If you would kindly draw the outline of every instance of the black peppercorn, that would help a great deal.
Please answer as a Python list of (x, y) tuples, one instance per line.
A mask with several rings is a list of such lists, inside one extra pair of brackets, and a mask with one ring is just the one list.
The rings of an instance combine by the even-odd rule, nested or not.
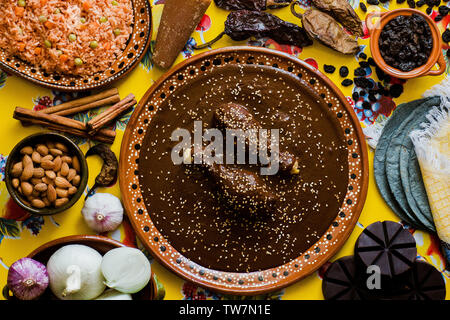
[(324, 71), (327, 73), (330, 73), (331, 74), (335, 72), (336, 68), (332, 65), (326, 65), (325, 63), (324, 67)]
[(353, 81), (350, 79), (345, 79), (341, 82), (342, 86), (348, 87), (346, 86), (349, 86), (353, 84)]
[(343, 66), (339, 69), (339, 73), (341, 77), (347, 77), (349, 73), (349, 69), (345, 66)]

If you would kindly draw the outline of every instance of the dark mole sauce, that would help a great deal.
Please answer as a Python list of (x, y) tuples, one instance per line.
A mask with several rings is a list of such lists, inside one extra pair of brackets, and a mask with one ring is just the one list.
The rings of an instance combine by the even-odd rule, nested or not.
[[(163, 103), (150, 123), (144, 139), (139, 161), (140, 183), (145, 205), (155, 226), (173, 247), (187, 258), (207, 268), (233, 272), (247, 272), (276, 267), (291, 261), (313, 245), (325, 232), (336, 216), (345, 196), (348, 182), (348, 169), (347, 150), (342, 130), (337, 121), (319, 96), (308, 89), (304, 82), (284, 72), (269, 67), (228, 65), (213, 69), (210, 73), (199, 76), (173, 92)], [(281, 196), (277, 210), (268, 216), (248, 217), (228, 209), (210, 176), (195, 165), (174, 165), (171, 159), (171, 150), (179, 141), (172, 142), (170, 138), (173, 130), (183, 128), (193, 131), (193, 121), (202, 120), (205, 129), (212, 126), (213, 112), (218, 105), (230, 102), (238, 103), (246, 107), (262, 125), (263, 129), (280, 129), (280, 150), (288, 150), (298, 156), (300, 174), (286, 177), (280, 174), (272, 176), (261, 176), (266, 183)], [(256, 166), (240, 165), (249, 170), (260, 170)]]

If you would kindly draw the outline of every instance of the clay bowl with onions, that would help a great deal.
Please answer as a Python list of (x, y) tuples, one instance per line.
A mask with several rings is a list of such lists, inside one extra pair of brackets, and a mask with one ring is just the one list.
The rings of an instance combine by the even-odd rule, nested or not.
[[(48, 242), (39, 247), (31, 252), (27, 257), (38, 261), (46, 265), (49, 259), (54, 252), (65, 245), (76, 244), (86, 245), (96, 250), (102, 255), (112, 249), (127, 246), (122, 243), (106, 237), (93, 235), (75, 235), (61, 238)], [(164, 289), (157, 279), (152, 270), (150, 282), (140, 291), (132, 295), (133, 300), (159, 300), (164, 298)], [(43, 300), (57, 300), (57, 299), (48, 287), (43, 295), (38, 299)], [(9, 300), (17, 300), (7, 286), (5, 286), (3, 290), (3, 296)]]
[[(9, 154), (5, 167), (5, 180), (7, 189), (12, 199), (22, 208), (31, 214), (40, 215), (51, 215), (56, 214), (68, 209), (74, 205), (82, 195), (86, 187), (88, 179), (88, 166), (84, 154), (76, 144), (69, 138), (61, 134), (53, 132), (45, 132), (31, 135), (18, 142)], [(50, 206), (42, 208), (33, 207), (21, 193), (13, 186), (12, 181), (13, 177), (11, 171), (14, 164), (20, 161), (23, 155), (19, 152), (25, 147), (30, 146), (34, 147), (38, 144), (48, 142), (46, 141), (59, 142), (67, 147), (69, 155), (78, 157), (80, 165), (80, 181), (77, 187), (76, 193), (70, 196), (68, 202), (58, 207)]]

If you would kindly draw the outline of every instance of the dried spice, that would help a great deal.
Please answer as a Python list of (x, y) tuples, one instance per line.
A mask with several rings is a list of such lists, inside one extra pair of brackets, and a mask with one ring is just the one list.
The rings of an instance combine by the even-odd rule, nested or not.
[(360, 2), (360, 8), (363, 12), (367, 12), (367, 8), (365, 4), (362, 2)]
[(220, 8), (231, 11), (232, 10), (244, 10), (242, 9), (251, 10), (262, 11), (268, 9), (273, 9), (288, 6), (292, 0), (214, 0), (215, 4)]
[(409, 16), (401, 15), (388, 22), (384, 27), (381, 32), (379, 40), (379, 46), (381, 55), (386, 63), (391, 66), (404, 72), (410, 71), (426, 63), (433, 47), (433, 41), (430, 27), (425, 19), (421, 16), (417, 14), (413, 14)]
[(450, 42), (450, 29), (446, 29), (443, 33), (442, 36), (442, 40), (447, 43)]
[(379, 1), (377, 0), (367, 0), (367, 3), (370, 5), (378, 5), (379, 3)]
[(345, 87), (348, 86), (352, 85), (353, 83), (354, 82), (350, 79), (344, 79), (341, 83), (341, 85)]
[(286, 44), (301, 47), (312, 45), (312, 41), (303, 28), (279, 18), (274, 15), (261, 11), (239, 10), (230, 13), (226, 19), (224, 32), (221, 33), (214, 39), (201, 45), (193, 46), (194, 49), (202, 49), (207, 47), (219, 40), (225, 34), (235, 41), (241, 41), (252, 37), (259, 38), (268, 37), (281, 44)]
[(347, 0), (311, 0), (312, 4), (318, 9), (322, 11), (327, 13), (333, 17), (347, 29), (351, 33), (356, 36), (363, 36), (364, 32), (362, 27), (362, 23), (360, 19), (356, 13), (353, 8)]
[(89, 149), (85, 156), (97, 155), (103, 160), (103, 164), (100, 172), (97, 176), (93, 187), (89, 191), (86, 198), (90, 196), (94, 190), (98, 187), (106, 187), (111, 185), (117, 180), (118, 166), (118, 161), (116, 156), (112, 150), (108, 146), (104, 144), (97, 144)]
[(448, 14), (450, 10), (450, 8), (446, 6), (440, 6), (438, 9), (440, 15), (444, 16), (448, 15)]
[(297, 13), (295, 10), (295, 5), (299, 2), (294, 2), (291, 6), (291, 10), (294, 15), (301, 18), (303, 27), (311, 38), (315, 39), (335, 50), (344, 54), (354, 54), (359, 51), (358, 42), (348, 34), (336, 20), (329, 15), (313, 8), (309, 8), (302, 14)]

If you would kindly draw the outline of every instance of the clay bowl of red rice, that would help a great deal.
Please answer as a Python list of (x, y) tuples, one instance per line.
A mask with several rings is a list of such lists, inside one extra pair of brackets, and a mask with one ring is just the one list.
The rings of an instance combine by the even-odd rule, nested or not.
[(103, 87), (123, 77), (137, 65), (146, 53), (150, 44), (152, 28), (151, 7), (147, 0), (0, 0), (0, 11), (2, 15), (0, 22), (0, 68), (6, 72), (14, 74), (43, 86), (62, 91), (83, 91)]

